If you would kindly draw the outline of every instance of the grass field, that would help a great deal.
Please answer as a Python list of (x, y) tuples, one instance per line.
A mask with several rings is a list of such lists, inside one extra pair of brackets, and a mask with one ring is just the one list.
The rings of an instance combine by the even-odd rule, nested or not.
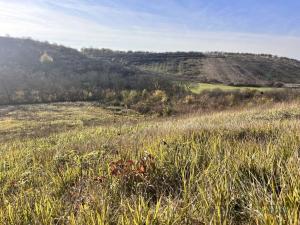
[(193, 93), (198, 94), (202, 92), (202, 91), (209, 90), (219, 89), (224, 91), (241, 90), (246, 89), (264, 91), (268, 91), (276, 89), (280, 89), (279, 88), (265, 87), (244, 87), (232, 86), (221, 84), (214, 84), (202, 83), (198, 83), (196, 84), (191, 84), (190, 89)]
[(197, 114), (161, 119), (146, 117), (135, 114), (114, 112), (92, 103), (68, 103), (6, 107), (0, 107), (0, 224), (150, 224), (294, 224), (299, 225), (300, 193), (300, 182), (299, 178), (300, 164), (300, 103), (294, 103), (263, 106), (249, 109), (219, 112), (201, 115)]

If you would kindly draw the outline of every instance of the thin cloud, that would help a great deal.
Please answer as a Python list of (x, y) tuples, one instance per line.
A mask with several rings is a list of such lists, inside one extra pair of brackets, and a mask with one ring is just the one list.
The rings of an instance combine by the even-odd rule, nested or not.
[[(122, 10), (114, 5), (87, 4), (82, 1), (74, 0), (69, 0), (65, 1), (27, 1), (25, 5), (23, 1), (0, 1), (0, 35), (10, 34), (11, 36), (24, 37), (30, 36), (39, 40), (46, 40), (78, 48), (85, 47), (101, 47), (124, 50), (172, 51), (221, 51), (242, 52), (265, 53), (280, 55), (300, 59), (300, 38), (287, 36), (218, 31), (214, 32), (197, 31), (181, 24), (177, 26), (172, 23), (168, 23), (168, 16), (162, 16), (152, 12), (138, 12), (128, 9)], [(204, 20), (207, 15), (207, 9), (203, 8), (202, 15)]]

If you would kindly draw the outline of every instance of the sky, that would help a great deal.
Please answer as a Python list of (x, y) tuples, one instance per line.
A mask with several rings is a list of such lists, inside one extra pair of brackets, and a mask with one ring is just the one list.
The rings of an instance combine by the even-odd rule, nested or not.
[(30, 37), (37, 40), (61, 44), (79, 49), (83, 47), (108, 48), (119, 50), (137, 50), (161, 52), (168, 51), (215, 51), (238, 52), (265, 53), (300, 59), (300, 0), (295, 0), (0, 0), (0, 36), (9, 35), (13, 37)]

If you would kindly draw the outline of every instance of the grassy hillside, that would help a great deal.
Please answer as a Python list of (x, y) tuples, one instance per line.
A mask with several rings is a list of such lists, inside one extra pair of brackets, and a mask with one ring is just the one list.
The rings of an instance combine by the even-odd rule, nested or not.
[[(200, 115), (196, 114), (162, 120), (127, 114), (115, 114), (91, 103), (37, 105), (17, 107), (2, 107), (0, 111), (0, 154), (0, 224), (7, 224), (294, 224), (298, 224), (300, 201), (299, 163), (300, 129), (299, 123), (300, 115), (300, 102), (271, 105), (266, 105), (255, 108)], [(41, 134), (40, 127), (44, 129)]]
[(84, 54), (92, 58), (116, 62), (126, 65), (136, 67), (145, 71), (149, 71), (159, 73), (166, 75), (172, 75), (174, 79), (191, 81), (229, 84), (242, 85), (257, 85), (270, 86), (277, 82), (290, 83), (300, 83), (300, 62), (296, 60), (281, 58), (269, 55), (239, 54), (229, 53), (200, 53), (192, 52), (186, 53), (182, 52), (172, 53), (158, 53), (136, 52), (122, 52), (106, 50), (88, 49), (83, 49)]
[(152, 90), (159, 88), (163, 88), (167, 91), (170, 86), (169, 82), (150, 72), (144, 72), (137, 69), (131, 69), (117, 63), (103, 61), (90, 59), (77, 50), (52, 44), (25, 39), (21, 39), (0, 37), (0, 104), (34, 103), (43, 102), (69, 101), (105, 99), (107, 94), (106, 90), (120, 91), (126, 89), (130, 89), (141, 90), (145, 89)]
[[(61, 46), (22, 39), (0, 38), (0, 104), (10, 104), (0, 108), (0, 224), (123, 224), (127, 225), (210, 224), (298, 224), (300, 220), (300, 183), (299, 179), (300, 163), (300, 91), (286, 88), (234, 87), (225, 84), (256, 85), (284, 82), (293, 85), (299, 80), (299, 61), (262, 55), (236, 54), (168, 53), (163, 54), (114, 52), (106, 50), (86, 50), (82, 52)], [(199, 83), (202, 81), (211, 82), (216, 84)], [(20, 103), (42, 103), (44, 104), (20, 104)], [(192, 92), (183, 89), (187, 86)], [(58, 103), (44, 103), (62, 101)]]

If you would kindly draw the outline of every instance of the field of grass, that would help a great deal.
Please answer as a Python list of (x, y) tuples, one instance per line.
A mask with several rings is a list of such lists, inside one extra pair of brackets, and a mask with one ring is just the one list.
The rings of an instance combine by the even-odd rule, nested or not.
[(299, 224), (300, 194), (300, 103), (296, 102), (241, 110), (233, 110), (200, 115), (196, 114), (162, 119), (153, 118), (127, 113), (117, 113), (92, 103), (68, 103), (6, 107), (0, 107), (0, 224), (146, 224), (196, 224)]
[(275, 89), (279, 89), (280, 88), (264, 87), (247, 87), (231, 86), (223, 84), (214, 84), (202, 83), (199, 83), (195, 84), (191, 84), (190, 89), (193, 93), (198, 94), (202, 92), (202, 91), (209, 90), (219, 89), (224, 91), (241, 90), (248, 89), (252, 90), (265, 91), (270, 91)]
[(114, 108), (105, 109), (96, 103), (76, 102), (78, 103), (62, 103), (44, 104), (28, 105), (0, 107), (0, 141), (9, 139), (20, 138), (39, 137), (46, 136), (52, 133), (64, 132), (70, 130), (88, 127), (103, 126), (117, 126), (126, 121), (126, 123), (135, 123), (143, 118), (140, 115), (131, 111), (116, 107)]

